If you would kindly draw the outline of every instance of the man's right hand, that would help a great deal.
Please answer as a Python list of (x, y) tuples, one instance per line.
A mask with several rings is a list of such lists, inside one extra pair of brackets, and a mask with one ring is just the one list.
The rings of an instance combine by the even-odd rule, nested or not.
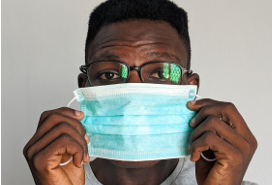
[[(82, 112), (65, 107), (54, 110), (46, 111), (41, 115), (37, 131), (24, 148), (23, 152), (30, 168), (36, 184), (42, 185), (45, 184), (56, 185), (54, 184), (62, 185), (60, 184), (66, 185), (71, 184), (83, 185), (85, 180), (83, 163), (89, 162), (89, 157), (87, 148), (87, 144), (89, 141), (84, 129), (81, 124), (80, 121), (84, 116)], [(72, 157), (73, 155), (73, 160), (68, 164), (64, 166), (60, 166), (59, 164), (67, 161)]]

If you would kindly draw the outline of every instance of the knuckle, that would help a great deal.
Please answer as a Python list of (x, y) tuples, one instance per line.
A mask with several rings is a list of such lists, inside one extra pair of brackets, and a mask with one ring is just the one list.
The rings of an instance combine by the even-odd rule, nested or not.
[(69, 124), (65, 122), (60, 122), (62, 123), (59, 123), (57, 127), (58, 129), (59, 130), (61, 131), (59, 132), (65, 133), (69, 133), (69, 129), (70, 125)]
[(257, 148), (258, 146), (258, 143), (255, 137), (254, 136), (252, 140), (254, 141), (251, 142), (251, 146), (254, 152)]
[(244, 149), (244, 153), (247, 155), (250, 155), (252, 148), (250, 144), (251, 143), (245, 142), (243, 145)]
[(47, 117), (50, 113), (50, 111), (45, 111), (41, 114), (38, 126), (38, 128)]
[(55, 109), (61, 113), (67, 112), (68, 111), (72, 111), (72, 109), (67, 107), (61, 107), (57, 109)]
[(26, 157), (29, 161), (30, 160), (32, 156), (32, 151), (30, 147), (26, 152)]
[(203, 136), (203, 140), (205, 144), (209, 144), (213, 139), (214, 137), (214, 133), (213, 133), (209, 131), (207, 131)]
[(27, 157), (27, 149), (28, 149), (26, 145), (23, 149), (23, 154), (26, 159)]
[(29, 147), (28, 149), (26, 145), (23, 150), (23, 154), (24, 156), (28, 161), (31, 157), (30, 153), (30, 149)]
[(214, 128), (216, 125), (217, 120), (218, 122), (218, 118), (214, 116), (209, 116), (207, 119), (207, 123), (206, 124), (208, 128)]
[(58, 110), (62, 110), (67, 111), (65, 110), (70, 110), (70, 108), (66, 107), (61, 107), (59, 108), (58, 109)]
[(231, 102), (225, 102), (224, 104), (226, 111), (228, 111), (232, 112), (236, 110), (236, 109), (235, 105)]
[(50, 121), (57, 122), (60, 120), (60, 114), (56, 112), (51, 112), (50, 114), (49, 112), (48, 118)]
[(211, 106), (216, 104), (220, 102), (219, 101), (209, 98), (204, 98), (206, 99), (202, 99), (206, 102), (206, 105)]
[(214, 100), (210, 98), (205, 98), (201, 100), (203, 100), (209, 102), (213, 102)]
[(34, 156), (33, 159), (33, 165), (36, 170), (41, 170), (43, 168), (42, 165), (42, 161), (39, 154), (38, 154)]
[(69, 143), (71, 141), (71, 137), (67, 134), (62, 134), (59, 138), (60, 142), (64, 145), (68, 145), (66, 144)]
[(41, 115), (41, 116), (39, 117), (44, 118), (48, 115), (50, 111), (44, 111)]
[(60, 108), (59, 108), (57, 112), (71, 118), (74, 118), (75, 116), (75, 109), (74, 109), (67, 107), (62, 107)]

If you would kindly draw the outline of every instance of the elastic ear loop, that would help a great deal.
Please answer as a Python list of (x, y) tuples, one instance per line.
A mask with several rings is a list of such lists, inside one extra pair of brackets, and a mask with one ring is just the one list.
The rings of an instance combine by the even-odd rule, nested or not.
[[(201, 154), (200, 154), (202, 158), (208, 162), (212, 162), (216, 161), (216, 158), (211, 159), (206, 157), (207, 156), (203, 156), (205, 155), (201, 152)], [(196, 94), (196, 99), (194, 100), (198, 100), (201, 99), (201, 96), (197, 95)]]
[[(73, 156), (71, 156), (71, 158), (67, 161), (63, 163), (59, 163), (59, 166), (64, 166), (71, 162), (73, 158)], [(68, 103), (67, 107), (71, 107), (70, 106), (76, 99), (76, 97), (75, 97)]]
[(195, 100), (197, 100), (201, 99), (201, 96), (196, 94), (195, 96)]
[(201, 154), (200, 154), (202, 158), (208, 162), (212, 162), (216, 161), (216, 158), (211, 159), (204, 156), (204, 155), (201, 151)]

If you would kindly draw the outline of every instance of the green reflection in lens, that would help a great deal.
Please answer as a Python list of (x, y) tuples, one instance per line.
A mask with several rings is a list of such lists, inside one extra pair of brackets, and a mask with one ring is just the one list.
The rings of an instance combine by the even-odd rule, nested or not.
[(121, 77), (123, 78), (127, 78), (128, 72), (128, 70), (126, 66), (125, 65), (121, 65)]
[(181, 70), (177, 65), (173, 64), (171, 64), (171, 68), (170, 81), (176, 83), (178, 83), (181, 75)]
[(168, 79), (169, 77), (169, 64), (168, 63), (164, 63), (163, 66), (163, 74), (162, 74), (165, 79)]

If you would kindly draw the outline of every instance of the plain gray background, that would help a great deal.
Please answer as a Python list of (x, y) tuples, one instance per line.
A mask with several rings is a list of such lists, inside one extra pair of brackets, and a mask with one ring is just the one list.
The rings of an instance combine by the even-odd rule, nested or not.
[[(72, 0), (2, 0), (2, 114), (2, 184), (8, 185), (21, 184), (34, 184), (29, 168), (22, 154), (23, 147), (35, 132), (40, 114), (45, 110), (57, 108), (66, 105), (73, 96), (72, 91), (77, 88), (77, 81), (78, 67), (84, 63), (84, 44), (87, 31), (87, 24), (89, 13), (101, 1), (87, 0), (76, 1)], [(259, 146), (246, 174), (245, 179), (265, 185), (272, 184), (272, 178), (271, 174), (272, 168), (272, 145), (271, 102), (272, 40), (272, 1), (268, 0), (257, 1), (253, 0), (231, 0), (225, 1), (209, 0), (179, 1), (174, 1), (187, 10), (189, 17), (190, 34), (192, 43), (192, 69), (201, 76), (200, 96), (233, 102), (241, 113), (258, 140)]]

